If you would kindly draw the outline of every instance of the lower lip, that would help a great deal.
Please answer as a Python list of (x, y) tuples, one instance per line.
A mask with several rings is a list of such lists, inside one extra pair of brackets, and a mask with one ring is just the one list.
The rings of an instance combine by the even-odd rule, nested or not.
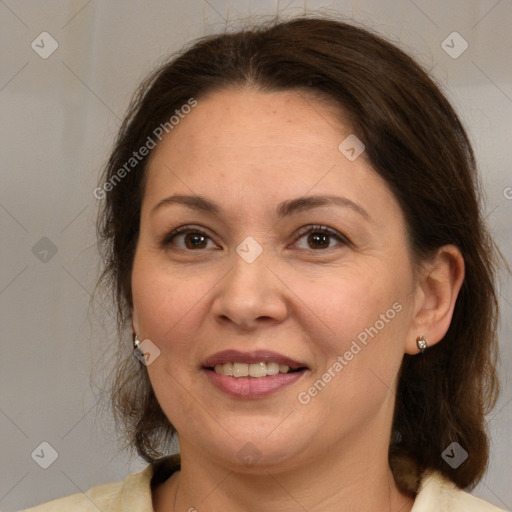
[(282, 374), (258, 378), (246, 377), (232, 377), (217, 373), (211, 370), (204, 370), (211, 383), (219, 390), (232, 397), (242, 399), (256, 399), (266, 397), (289, 386), (297, 381), (304, 375), (305, 371)]

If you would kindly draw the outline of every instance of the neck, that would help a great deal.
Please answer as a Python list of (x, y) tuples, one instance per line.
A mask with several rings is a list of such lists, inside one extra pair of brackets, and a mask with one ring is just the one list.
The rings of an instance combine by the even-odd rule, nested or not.
[(313, 510), (320, 512), (336, 510), (342, 512), (354, 511), (363, 512), (388, 511), (410, 512), (414, 500), (401, 494), (396, 486), (387, 461), (387, 453), (376, 455), (371, 446), (361, 450), (344, 448), (344, 456), (340, 458), (338, 450), (333, 450), (300, 466), (279, 471), (271, 468), (252, 468), (242, 472), (233, 470), (197, 452), (194, 447), (183, 443), (181, 447), (182, 469), (157, 489), (154, 498), (155, 511), (187, 512), (205, 510), (216, 512), (227, 510), (250, 510), (254, 512), (284, 512), (302, 510)]

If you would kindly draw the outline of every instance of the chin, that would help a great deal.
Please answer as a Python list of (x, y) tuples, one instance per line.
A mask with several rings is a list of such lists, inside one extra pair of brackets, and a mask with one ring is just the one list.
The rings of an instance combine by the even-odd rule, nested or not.
[[(253, 417), (239, 420), (233, 419), (225, 430), (212, 425), (212, 429), (208, 435), (202, 429), (200, 442), (195, 441), (194, 446), (224, 465), (231, 471), (246, 473), (261, 474), (271, 471), (285, 471), (304, 463), (311, 448), (311, 439), (318, 438), (314, 433), (300, 432), (297, 426), (290, 424), (287, 429), (283, 425), (283, 418), (269, 417)], [(189, 439), (197, 440), (197, 433), (190, 432)], [(254, 429), (257, 422), (259, 427)], [(224, 421), (223, 427), (227, 425)]]

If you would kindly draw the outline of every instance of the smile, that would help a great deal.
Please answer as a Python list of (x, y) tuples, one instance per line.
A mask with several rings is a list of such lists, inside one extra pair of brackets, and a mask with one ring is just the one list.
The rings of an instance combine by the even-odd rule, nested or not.
[(237, 378), (244, 377), (260, 378), (280, 374), (287, 374), (298, 370), (291, 370), (289, 366), (270, 361), (271, 362), (262, 362), (256, 363), (251, 363), (251, 364), (239, 362), (219, 364), (215, 365), (214, 369), (215, 373)]
[(242, 352), (234, 350), (228, 350), (209, 357), (202, 363), (202, 370), (210, 382), (216, 389), (233, 398), (244, 399), (255, 399), (267, 397), (293, 384), (303, 377), (309, 369), (306, 365), (284, 355), (269, 351), (262, 351)]

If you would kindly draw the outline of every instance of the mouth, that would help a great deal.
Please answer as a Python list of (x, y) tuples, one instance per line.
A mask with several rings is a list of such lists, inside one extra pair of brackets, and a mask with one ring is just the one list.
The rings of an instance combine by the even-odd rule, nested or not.
[(202, 369), (215, 387), (232, 397), (247, 399), (262, 398), (274, 393), (292, 384), (302, 377), (309, 369), (306, 364), (274, 352), (266, 351), (242, 352), (231, 350), (218, 353), (208, 358), (202, 365)]
[(280, 364), (274, 361), (265, 362), (261, 361), (257, 363), (230, 362), (222, 364), (218, 364), (213, 367), (207, 368), (218, 374), (225, 375), (230, 377), (239, 378), (243, 377), (260, 378), (281, 374), (288, 374), (302, 371), (304, 368), (293, 369), (286, 365)]
[(299, 362), (289, 357), (270, 351), (265, 351), (241, 352), (233, 350), (229, 350), (215, 354), (207, 359), (203, 364), (204, 369), (223, 375), (236, 378), (246, 377), (257, 378), (299, 372), (308, 369), (307, 365)]

